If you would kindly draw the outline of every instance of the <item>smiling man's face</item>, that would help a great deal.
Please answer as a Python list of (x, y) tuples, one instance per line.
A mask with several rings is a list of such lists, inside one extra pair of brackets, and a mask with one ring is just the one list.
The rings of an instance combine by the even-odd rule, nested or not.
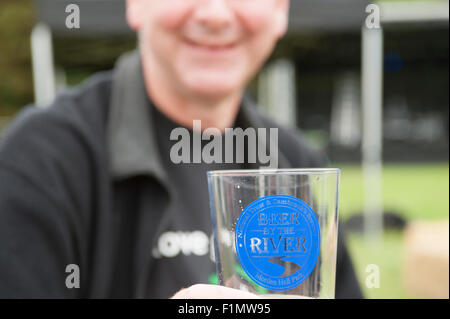
[(150, 74), (157, 75), (185, 96), (203, 96), (210, 97), (226, 95), (243, 89), (251, 78), (258, 70), (271, 53), (277, 40), (284, 35), (287, 27), (289, 0), (127, 0), (127, 18), (131, 27), (139, 32), (141, 53), (145, 67), (150, 69)]

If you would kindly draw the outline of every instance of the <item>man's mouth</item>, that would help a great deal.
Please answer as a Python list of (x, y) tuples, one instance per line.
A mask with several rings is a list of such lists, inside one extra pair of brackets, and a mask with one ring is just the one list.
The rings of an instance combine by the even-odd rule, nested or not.
[(206, 42), (196, 41), (189, 39), (185, 38), (184, 41), (188, 46), (194, 49), (202, 51), (206, 53), (224, 53), (228, 52), (237, 47), (237, 41), (233, 42)]

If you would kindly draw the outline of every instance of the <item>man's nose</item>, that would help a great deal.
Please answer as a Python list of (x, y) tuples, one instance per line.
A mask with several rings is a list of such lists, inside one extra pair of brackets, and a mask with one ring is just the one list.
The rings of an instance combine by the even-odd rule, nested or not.
[(195, 12), (195, 18), (201, 23), (207, 27), (213, 30), (219, 30), (229, 25), (233, 17), (233, 13), (230, 7), (229, 8), (228, 0), (202, 0), (198, 5)]

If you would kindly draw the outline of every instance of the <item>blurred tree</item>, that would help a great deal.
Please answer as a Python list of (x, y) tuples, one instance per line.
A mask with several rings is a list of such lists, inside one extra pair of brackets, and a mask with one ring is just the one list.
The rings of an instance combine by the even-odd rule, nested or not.
[(30, 51), (30, 42), (29, 38), (34, 22), (34, 13), (33, 2), (30, 0), (1, 0), (0, 3), (0, 116), (5, 116), (13, 112), (23, 105), (30, 103), (33, 99), (33, 93)]
[[(12, 115), (19, 109), (25, 105), (33, 102), (33, 90), (30, 39), (31, 31), (36, 22), (34, 0), (0, 0), (0, 117)], [(95, 36), (84, 37), (53, 34), (54, 57), (56, 66), (65, 70), (68, 85), (76, 85), (93, 73), (102, 70), (111, 69), (118, 56), (125, 52), (133, 49), (136, 45), (136, 37), (132, 34), (128, 36)]]

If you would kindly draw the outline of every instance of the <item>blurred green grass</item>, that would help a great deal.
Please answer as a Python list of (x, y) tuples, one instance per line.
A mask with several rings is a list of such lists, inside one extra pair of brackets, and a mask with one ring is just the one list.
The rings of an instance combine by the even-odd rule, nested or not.
[[(408, 220), (417, 219), (423, 219), (427, 220), (438, 219), (448, 216), (449, 208), (449, 168), (448, 163), (441, 163), (439, 164), (392, 164), (384, 165), (383, 170), (383, 206), (385, 210), (394, 211), (398, 213)], [(340, 216), (344, 220), (353, 215), (362, 212), (363, 202), (363, 183), (361, 166), (345, 165), (342, 166), (334, 165), (341, 168), (341, 195)]]
[[(446, 219), (449, 215), (449, 166), (447, 162), (438, 164), (388, 164), (383, 167), (383, 204), (384, 210), (394, 212), (402, 216), (408, 221)], [(410, 296), (403, 287), (403, 278), (402, 271), (404, 254), (403, 253), (403, 232), (393, 230), (384, 232), (383, 241), (380, 245), (367, 243), (361, 234), (348, 233), (346, 238), (350, 252), (352, 256), (355, 268), (366, 298), (410, 298), (415, 296)], [(340, 209), (341, 217), (343, 221), (356, 214), (362, 213), (363, 202), (362, 171), (360, 166), (348, 165), (334, 165), (342, 168)], [(365, 280), (367, 276), (366, 267), (371, 264), (379, 265), (380, 272), (380, 287), (370, 289), (366, 287)]]

